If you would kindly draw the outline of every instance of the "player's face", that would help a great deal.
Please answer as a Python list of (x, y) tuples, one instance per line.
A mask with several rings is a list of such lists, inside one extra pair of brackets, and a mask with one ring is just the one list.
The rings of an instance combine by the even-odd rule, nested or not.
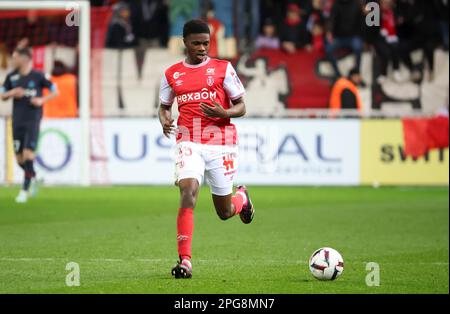
[(12, 61), (14, 70), (15, 69), (17, 69), (25, 65), (30, 61), (28, 57), (20, 54), (16, 52), (15, 51), (12, 55)]
[(187, 50), (187, 54), (190, 61), (196, 64), (203, 62), (205, 58), (208, 54), (210, 46), (210, 35), (206, 33), (202, 34), (191, 34), (184, 39), (184, 42)]

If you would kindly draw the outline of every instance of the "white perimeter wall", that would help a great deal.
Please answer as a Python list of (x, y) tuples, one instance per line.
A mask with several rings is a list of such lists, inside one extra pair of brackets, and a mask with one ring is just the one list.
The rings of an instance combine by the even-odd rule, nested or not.
[[(237, 184), (282, 184), (309, 185), (358, 185), (360, 180), (359, 156), (360, 152), (360, 122), (356, 120), (287, 120), (265, 119), (244, 119), (236, 120), (240, 141), (240, 153), (238, 174), (235, 180)], [(104, 119), (100, 124), (103, 131), (103, 141), (102, 147), (92, 149), (97, 154), (91, 161), (91, 177), (96, 179), (92, 183), (121, 184), (173, 184), (175, 140), (166, 139), (162, 134), (158, 119)], [(76, 119), (68, 120), (44, 120), (41, 127), (41, 135), (38, 152), (37, 171), (47, 184), (79, 184), (81, 179), (80, 174), (81, 144), (80, 121)], [(0, 118), (0, 183), (5, 183), (5, 147), (4, 120)], [(22, 179), (22, 170), (14, 164), (14, 182), (20, 183)]]

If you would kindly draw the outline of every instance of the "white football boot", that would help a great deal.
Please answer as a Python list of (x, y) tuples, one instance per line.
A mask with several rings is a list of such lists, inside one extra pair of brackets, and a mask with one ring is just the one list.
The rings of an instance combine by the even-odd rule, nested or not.
[(39, 189), (39, 186), (41, 182), (35, 177), (31, 179), (29, 191), (29, 196), (32, 197), (36, 197), (38, 193)]
[(20, 190), (19, 194), (18, 195), (15, 200), (17, 204), (18, 203), (26, 203), (28, 200), (28, 192), (23, 190)]

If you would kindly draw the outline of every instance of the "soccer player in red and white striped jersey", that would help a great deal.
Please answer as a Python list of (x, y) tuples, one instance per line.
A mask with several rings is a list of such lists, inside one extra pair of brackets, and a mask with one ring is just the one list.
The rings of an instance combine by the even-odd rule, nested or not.
[[(210, 187), (213, 201), (218, 216), (224, 221), (238, 214), (242, 221), (247, 224), (253, 220), (254, 209), (246, 187), (241, 185), (233, 196), (233, 180), (238, 167), (237, 132), (230, 119), (244, 116), (246, 111), (243, 97), (245, 90), (230, 62), (209, 58), (210, 32), (208, 25), (200, 20), (191, 20), (184, 25), (183, 34), (187, 55), (185, 60), (174, 65), (167, 69), (162, 79), (160, 91), (160, 104), (159, 117), (165, 136), (177, 135), (175, 182), (180, 188), (180, 205), (177, 221), (177, 236), (179, 261), (172, 270), (172, 275), (176, 278), (192, 278), (191, 249), (193, 230), (193, 214), (200, 187), (204, 178)], [(172, 118), (171, 107), (175, 98), (178, 104), (179, 116), (176, 127)]]

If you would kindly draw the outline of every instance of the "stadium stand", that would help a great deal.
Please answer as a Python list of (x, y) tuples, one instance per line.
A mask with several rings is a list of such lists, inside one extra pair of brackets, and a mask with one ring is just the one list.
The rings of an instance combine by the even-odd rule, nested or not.
[[(245, 28), (237, 27), (238, 31), (231, 28), (234, 34), (231, 38), (239, 42), (239, 55), (230, 59), (242, 77), (247, 89), (248, 114), (255, 117), (286, 116), (309, 117), (326, 116), (332, 87), (337, 78), (324, 50), (301, 48), (292, 54), (276, 49), (255, 49), (253, 41), (242, 37), (253, 38), (253, 22), (250, 15), (245, 17)], [(361, 63), (361, 72), (365, 85), (359, 87), (363, 104), (362, 116), (378, 116), (432, 115), (445, 103), (448, 96), (449, 55), (438, 28), (435, 33), (434, 58), (435, 70), (428, 69), (423, 50), (417, 48), (412, 54), (413, 65), (421, 74), (417, 81), (406, 65), (401, 62), (399, 71), (402, 81), (392, 78), (391, 67), (386, 80), (378, 80), (380, 69), (380, 60), (362, 24), (361, 29), (366, 41)], [(159, 82), (165, 68), (184, 57), (181, 50), (164, 47), (164, 40), (160, 40), (159, 47), (146, 48), (142, 49), (142, 45), (134, 48), (119, 49), (105, 48), (105, 38), (102, 46), (98, 42), (96, 50), (100, 62), (93, 62), (93, 85), (99, 87), (92, 90), (95, 98), (101, 100), (101, 114), (106, 117), (155, 117), (158, 103)], [(8, 70), (5, 55), (17, 44), (28, 44), (44, 52), (43, 68), (50, 73), (55, 60), (62, 60), (76, 75), (77, 51), (75, 45), (76, 32), (66, 30), (63, 20), (54, 12), (15, 12), (1, 11), (0, 39), (3, 49), (3, 61), (0, 68), (0, 81), (4, 78)], [(266, 1), (261, 6), (257, 22), (260, 30), (268, 17), (278, 27), (283, 19), (287, 8), (292, 8), (292, 3), (296, 3), (303, 18), (326, 27), (326, 19), (332, 15), (333, 1)], [(343, 50), (337, 53), (339, 70), (345, 77), (354, 66), (354, 55), (349, 51)], [(214, 5), (207, 6), (204, 1), (195, 2), (191, 1), (189, 5), (177, 7), (179, 14), (185, 14), (190, 7), (193, 16), (210, 13)], [(93, 23), (93, 31), (108, 24), (113, 15), (114, 5), (121, 1), (97, 1), (95, 5), (104, 5), (91, 10), (109, 11), (102, 25)], [(136, 10), (138, 2), (131, 4), (128, 0), (131, 10), (132, 26), (138, 25)], [(182, 46), (174, 28), (169, 42), (178, 47)], [(170, 22), (176, 12), (160, 9), (165, 5), (157, 1), (159, 10), (166, 13)], [(401, 0), (393, 11), (398, 15), (405, 12)], [(223, 48), (217, 50), (219, 57), (230, 56), (229, 49)], [(218, 38), (218, 46), (227, 47), (227, 36)], [(4, 116), (10, 113), (9, 106), (0, 106), (0, 115)], [(17, 35), (17, 28), (25, 25), (25, 31)], [(219, 20), (226, 14), (214, 14), (214, 20)], [(405, 25), (397, 25), (400, 31), (404, 33)], [(235, 25), (242, 21), (234, 14)], [(32, 35), (48, 32), (48, 36)], [(232, 10), (226, 6), (220, 10)], [(321, 14), (321, 19), (317, 20), (317, 14)], [(243, 48), (241, 42), (247, 42)], [(197, 10), (204, 7), (211, 9)], [(136, 35), (142, 33), (135, 30)], [(166, 25), (160, 25), (163, 30)]]

